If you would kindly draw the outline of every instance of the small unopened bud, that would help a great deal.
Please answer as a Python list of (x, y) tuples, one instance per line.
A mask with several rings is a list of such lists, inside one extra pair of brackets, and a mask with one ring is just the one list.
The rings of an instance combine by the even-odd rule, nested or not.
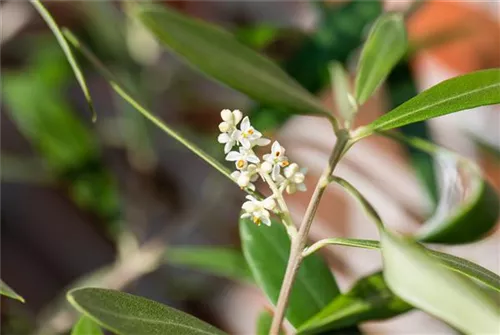
[(233, 115), (231, 111), (232, 110), (227, 109), (223, 109), (221, 112), (221, 118), (225, 121), (227, 122), (232, 120)]
[(274, 199), (270, 197), (268, 197), (262, 201), (263, 207), (269, 210), (273, 210), (275, 208), (276, 204)]
[(250, 182), (250, 176), (246, 173), (241, 173), (237, 180), (237, 184), (241, 187), (244, 188), (248, 186)]
[(268, 173), (272, 171), (273, 167), (273, 166), (270, 162), (266, 161), (264, 161), (261, 165), (260, 169), (265, 173)]
[(219, 130), (224, 133), (225, 132), (229, 131), (230, 127), (228, 123), (226, 122), (221, 122), (219, 125)]
[(237, 124), (240, 122), (243, 117), (243, 115), (241, 111), (239, 110), (235, 110), (233, 111), (234, 123)]

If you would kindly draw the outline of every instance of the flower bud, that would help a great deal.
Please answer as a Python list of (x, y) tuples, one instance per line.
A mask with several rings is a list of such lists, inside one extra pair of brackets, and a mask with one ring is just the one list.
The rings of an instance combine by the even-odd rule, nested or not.
[(274, 199), (270, 197), (268, 197), (262, 201), (263, 207), (269, 210), (273, 210), (275, 208), (276, 204)]
[(261, 169), (262, 172), (267, 173), (271, 172), (273, 168), (273, 166), (270, 162), (266, 161), (264, 161), (261, 165), (260, 169)]
[(293, 177), (293, 181), (294, 183), (299, 184), (304, 182), (305, 178), (304, 174), (301, 172), (297, 172)]
[(226, 122), (221, 122), (219, 125), (219, 130), (224, 133), (230, 130), (230, 127), (228, 123)]
[(256, 211), (258, 209), (256, 204), (251, 201), (248, 201), (244, 203), (243, 202), (242, 209), (248, 213), (250, 213)]
[(241, 111), (239, 110), (235, 110), (233, 111), (234, 123), (235, 125), (239, 123), (243, 117), (243, 115)]
[(241, 173), (237, 180), (237, 184), (241, 187), (243, 188), (248, 186), (250, 182), (250, 176), (246, 173)]
[(293, 163), (284, 169), (284, 174), (286, 178), (290, 178), (291, 177), (295, 174), (296, 174), (299, 169), (298, 165), (295, 163)]
[(221, 112), (221, 118), (225, 121), (227, 122), (232, 121), (233, 116), (232, 112), (228, 109), (223, 109)]

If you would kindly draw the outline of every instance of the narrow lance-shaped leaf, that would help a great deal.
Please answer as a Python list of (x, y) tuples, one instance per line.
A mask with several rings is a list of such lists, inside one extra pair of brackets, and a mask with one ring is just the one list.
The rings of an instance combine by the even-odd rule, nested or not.
[(355, 97), (359, 105), (364, 103), (384, 81), (392, 69), (400, 60), (405, 54), (407, 47), (407, 41), (403, 15), (400, 13), (388, 13), (381, 16), (374, 24), (367, 39), (363, 48), (357, 68), (357, 74), (355, 84)]
[(408, 144), (418, 149), (433, 155), (442, 168), (440, 171), (443, 176), (443, 181), (441, 189), (441, 194), (436, 211), (432, 217), (428, 219), (416, 234), (416, 238), (423, 242), (454, 244), (467, 243), (479, 240), (494, 228), (498, 221), (500, 206), (498, 196), (493, 188), (483, 176), (479, 168), (473, 162), (468, 160), (420, 138), (403, 136), (394, 132), (385, 132), (386, 135)]
[(92, 119), (95, 123), (97, 117), (90, 94), (85, 79), (81, 70), (72, 52), (59, 27), (50, 14), (39, 0), (31, 0), (31, 2), (35, 8), (39, 13), (45, 21), (53, 33), (62, 49), (70, 65), (81, 88), (86, 100), (90, 110), (92, 114)]
[(491, 334), (497, 332), (500, 319), (500, 311), (494, 302), (477, 286), (467, 279), (458, 275), (442, 266), (421, 247), (415, 243), (386, 231), (381, 230), (381, 243), (384, 267), (384, 277), (387, 284), (393, 292), (412, 305), (437, 317), (464, 332), (472, 334)]
[[(258, 285), (262, 289), (273, 304), (277, 302), (290, 251), (290, 241), (283, 225), (277, 221), (273, 221), (271, 226), (257, 226), (250, 220), (240, 220), (240, 233), (243, 251), (246, 260)], [(323, 308), (340, 293), (335, 280), (326, 264), (319, 255), (314, 254), (304, 259), (296, 278), (290, 297), (286, 317), (297, 328)]]
[(358, 324), (361, 322), (369, 320), (381, 320), (393, 317), (409, 311), (412, 307), (392, 293), (384, 281), (382, 274), (379, 272), (362, 278), (358, 280), (350, 290), (334, 299), (330, 304), (304, 324), (299, 330), (300, 334), (305, 334), (321, 332), (334, 329), (338, 329)]
[(402, 104), (398, 107), (369, 124), (363, 132), (365, 136), (371, 132), (386, 130), (444, 115), (480, 106), (495, 104), (500, 103), (500, 68), (473, 72), (444, 81), (426, 90), (415, 97)]
[(231, 34), (208, 23), (188, 17), (166, 7), (143, 4), (132, 5), (131, 14), (136, 17), (166, 46), (193, 66), (213, 78), (243, 93), (260, 102), (276, 107), (282, 107), (301, 114), (318, 114), (332, 118), (329, 113), (318, 100), (303, 88), (282, 70), (270, 60), (238, 42)]
[(497, 223), (499, 212), (499, 199), (494, 189), (483, 177), (478, 167), (474, 166), (472, 162), (460, 161), (455, 157), (441, 154), (436, 161), (443, 163), (443, 184), (441, 190), (441, 195), (434, 215), (424, 223), (416, 235), (417, 239), (423, 242), (452, 244), (467, 243), (479, 240), (492, 230)]
[(1, 279), (0, 281), (0, 294), (16, 300), (20, 301), (24, 303), (25, 301), (23, 297), (18, 294), (4, 282)]
[(118, 291), (96, 288), (82, 288), (69, 291), (67, 297), (69, 302), (78, 310), (105, 328), (120, 335), (162, 335), (166, 334), (189, 335), (193, 334), (206, 335), (220, 335), (225, 333), (216, 328), (188, 314), (151, 300)]
[(72, 330), (71, 335), (103, 335), (103, 333), (99, 325), (87, 316), (82, 316), (74, 326)]
[(352, 120), (353, 117), (356, 112), (356, 102), (351, 94), (350, 83), (348, 75), (341, 63), (337, 62), (333, 62), (330, 66), (331, 83), (334, 96), (335, 103), (338, 110), (344, 119), (344, 120), (348, 121)]
[[(493, 289), (500, 292), (500, 276), (487, 269), (480, 266), (472, 262), (462, 258), (433, 250), (427, 249), (430, 255), (439, 260), (440, 264), (450, 270), (457, 272)], [(368, 249), (380, 249), (380, 245), (379, 241), (373, 240), (347, 239), (339, 238), (326, 239), (324, 245), (332, 245), (347, 246)]]
[(169, 247), (166, 252), (165, 257), (166, 264), (179, 265), (206, 272), (219, 276), (241, 281), (248, 282), (252, 282), (252, 276), (241, 252), (227, 248), (187, 246), (185, 247)]

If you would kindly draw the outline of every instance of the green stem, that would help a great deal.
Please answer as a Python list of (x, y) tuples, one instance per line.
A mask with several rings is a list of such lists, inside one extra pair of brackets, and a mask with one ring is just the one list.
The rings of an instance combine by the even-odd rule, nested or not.
[(292, 240), (297, 233), (296, 227), (293, 223), (290, 212), (282, 195), (282, 191), (278, 189), (275, 183), (269, 175), (270, 174), (262, 172), (260, 177), (266, 181), (274, 195), (278, 204), (283, 215), (283, 221), (289, 235)]
[(308, 240), (308, 234), (310, 229), (321, 198), (329, 182), (329, 178), (339, 161), (349, 140), (349, 134), (347, 130), (341, 129), (336, 132), (337, 136), (337, 141), (331, 155), (327, 166), (324, 170), (317, 184), (301, 224), (297, 235), (291, 240), (291, 248), (287, 266), (271, 327), (270, 334), (277, 335), (281, 327), (284, 317), (292, 287), (294, 282), (303, 258), (302, 253)]
[(337, 238), (327, 238), (316, 242), (310, 246), (304, 249), (302, 256), (307, 257), (321, 248), (328, 245), (335, 245), (348, 246), (367, 249), (379, 249), (380, 247), (378, 241), (366, 240), (359, 239)]
[(383, 229), (383, 223), (380, 217), (376, 211), (373, 207), (363, 195), (351, 184), (347, 181), (340, 177), (334, 176), (330, 176), (329, 179), (332, 182), (334, 182), (341, 186), (353, 196), (361, 205), (367, 214), (375, 223), (379, 229)]

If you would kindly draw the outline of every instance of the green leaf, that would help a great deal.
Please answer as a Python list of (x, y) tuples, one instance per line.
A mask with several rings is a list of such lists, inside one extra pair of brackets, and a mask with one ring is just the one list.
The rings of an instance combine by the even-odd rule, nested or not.
[(93, 104), (85, 79), (81, 70), (72, 52), (59, 27), (50, 14), (39, 0), (30, 0), (33, 5), (45, 21), (49, 27), (56, 38), (68, 61), (70, 65), (81, 88), (87, 102), (90, 110), (92, 114), (92, 119), (95, 123), (97, 116)]
[(430, 256), (426, 250), (414, 242), (395, 235), (381, 229), (381, 243), (384, 267), (384, 277), (387, 284), (392, 291), (410, 304), (439, 318), (465, 333), (477, 334), (481, 333), (488, 334), (497, 332), (500, 319), (500, 311), (495, 304), (478, 286), (474, 285), (471, 281), (448, 270)]
[[(290, 241), (283, 225), (277, 221), (273, 221), (271, 226), (257, 226), (250, 220), (240, 220), (240, 234), (244, 256), (257, 283), (262, 289), (272, 303), (276, 304), (285, 272), (290, 250)], [(288, 320), (297, 328), (322, 309), (340, 293), (335, 280), (326, 264), (319, 255), (312, 255), (304, 259), (293, 286), (286, 315)]]
[(348, 292), (338, 296), (326, 307), (303, 325), (299, 330), (300, 333), (313, 333), (346, 327), (370, 320), (381, 320), (393, 317), (408, 311), (413, 308), (392, 293), (384, 281), (382, 273), (378, 272), (362, 278), (358, 280)]
[[(430, 255), (437, 258), (442, 264), (442, 265), (450, 270), (457, 272), (472, 279), (476, 280), (482, 284), (487, 286), (499, 292), (500, 292), (500, 276), (472, 262), (462, 258), (448, 254), (428, 249)], [(379, 241), (371, 240), (350, 239), (340, 238), (332, 238), (330, 239), (326, 239), (324, 244), (347, 246), (368, 249), (380, 249), (380, 245)]]
[(165, 259), (168, 264), (185, 266), (193, 269), (207, 272), (215, 275), (229, 278), (234, 280), (238, 280), (252, 283), (253, 279), (247, 264), (241, 252), (239, 251), (226, 248), (210, 247), (199, 247), (187, 246), (185, 247), (169, 247), (166, 252)]
[(230, 176), (231, 172), (226, 167), (193, 143), (184, 137), (156, 116), (146, 108), (136, 99), (128, 91), (120, 82), (97, 58), (94, 54), (73, 35), (70, 31), (65, 29), (63, 31), (64, 35), (72, 45), (82, 53), (96, 68), (100, 72), (102, 76), (106, 78), (112, 89), (140, 113), (149, 120), (174, 139), (182, 144), (232, 181), (234, 182), (234, 179)]
[(330, 114), (320, 102), (290, 77), (273, 62), (237, 41), (231, 34), (210, 24), (186, 16), (162, 6), (157, 6), (145, 4), (138, 4), (132, 7), (131, 13), (141, 21), (163, 44), (190, 64), (207, 75), (239, 91), (260, 102), (276, 107), (286, 108), (300, 114), (318, 114), (332, 118)]
[(188, 314), (151, 300), (125, 293), (108, 289), (92, 288), (82, 288), (69, 291), (66, 298), (77, 310), (91, 318), (103, 327), (115, 333), (122, 335), (134, 335), (138, 334), (147, 335), (159, 335), (170, 334), (185, 335), (198, 334), (202, 335), (215, 334), (220, 335), (224, 333), (216, 328)]
[(0, 282), (0, 294), (6, 296), (24, 303), (25, 301), (23, 297), (18, 294), (4, 282), (1, 279)]
[(103, 335), (103, 333), (99, 325), (90, 318), (86, 316), (82, 316), (79, 320), (74, 326), (72, 330), (71, 335)]
[[(422, 242), (451, 244), (469, 243), (479, 240), (495, 227), (499, 214), (499, 199), (494, 189), (482, 176), (479, 168), (468, 162), (455, 162), (456, 158), (450, 156), (443, 158), (454, 164), (454, 171), (445, 170), (445, 183), (442, 190), (442, 194), (435, 213), (420, 229), (415, 237)], [(465, 177), (469, 179), (466, 183), (466, 190), (457, 189), (458, 185), (462, 185), (460, 172), (464, 172)], [(456, 193), (464, 193), (465, 197), (461, 194)]]
[[(436, 212), (417, 233), (416, 237), (423, 242), (454, 244), (475, 242), (480, 239), (493, 229), (497, 223), (500, 210), (498, 196), (493, 188), (485, 179), (475, 163), (445, 149), (417, 137), (410, 137), (394, 132), (384, 132), (384, 135), (406, 143), (435, 157), (437, 162), (442, 163), (445, 182)], [(464, 184), (465, 191), (457, 187)], [(461, 180), (466, 180), (462, 184)]]
[(330, 70), (332, 89), (335, 101), (336, 106), (338, 110), (344, 119), (348, 121), (352, 120), (357, 108), (356, 103), (354, 99), (351, 94), (350, 84), (348, 75), (344, 68), (342, 64), (338, 62), (333, 62), (330, 66)]
[[(260, 313), (260, 314), (257, 321), (257, 335), (268, 335), (270, 331), (272, 323), (273, 315), (271, 311), (265, 310)], [(279, 335), (284, 335), (285, 333), (282, 328), (279, 333)]]
[(360, 105), (366, 102), (368, 99), (387, 77), (392, 69), (400, 60), (405, 54), (407, 47), (407, 41), (403, 15), (400, 13), (385, 13), (374, 24), (364, 45), (357, 68), (357, 74), (355, 84), (355, 98)]
[(474, 72), (444, 81), (428, 89), (379, 118), (367, 126), (367, 130), (363, 137), (370, 132), (386, 130), (444, 115), (480, 106), (500, 103), (500, 69), (489, 69)]

